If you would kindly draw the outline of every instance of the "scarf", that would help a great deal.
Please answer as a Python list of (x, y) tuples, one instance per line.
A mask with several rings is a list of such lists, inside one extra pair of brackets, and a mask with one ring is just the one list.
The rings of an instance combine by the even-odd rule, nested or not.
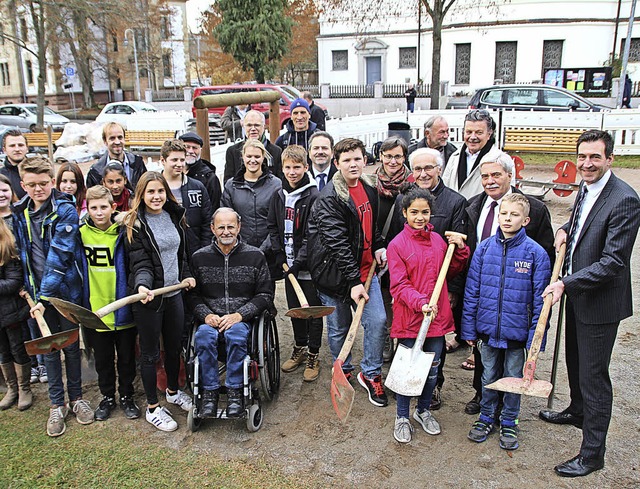
[(485, 145), (480, 151), (469, 174), (467, 174), (467, 147), (464, 143), (460, 152), (460, 156), (458, 166), (458, 191), (461, 189), (468, 176), (480, 163), (482, 159), (490, 150), (495, 144), (495, 139), (493, 135)]
[(298, 183), (295, 189), (291, 187), (287, 179), (282, 177), (282, 188), (289, 194), (310, 184), (310, 180), (309, 175), (305, 172), (303, 177)]
[(121, 212), (125, 212), (129, 210), (129, 202), (131, 194), (130, 190), (125, 187), (119, 197), (113, 199), (116, 204), (116, 210)]
[(377, 191), (380, 197), (395, 198), (399, 193), (399, 186), (406, 181), (413, 181), (413, 176), (410, 170), (403, 164), (396, 174), (392, 177), (387, 174), (383, 165), (381, 165), (376, 172), (377, 177)]

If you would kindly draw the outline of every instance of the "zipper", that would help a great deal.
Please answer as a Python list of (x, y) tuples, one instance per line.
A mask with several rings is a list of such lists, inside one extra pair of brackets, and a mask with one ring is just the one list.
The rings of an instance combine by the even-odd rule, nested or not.
[(506, 246), (506, 240), (503, 244), (503, 251), (501, 263), (501, 275), (499, 296), (498, 309), (497, 339), (499, 343), (501, 336), (501, 328), (502, 306), (503, 296), (505, 276), (506, 258), (507, 244)]
[(224, 271), (225, 289), (225, 306), (226, 314), (230, 314), (229, 305), (229, 294), (228, 290), (229, 288), (228, 279), (229, 261), (229, 257), (230, 253), (224, 255), (225, 265)]

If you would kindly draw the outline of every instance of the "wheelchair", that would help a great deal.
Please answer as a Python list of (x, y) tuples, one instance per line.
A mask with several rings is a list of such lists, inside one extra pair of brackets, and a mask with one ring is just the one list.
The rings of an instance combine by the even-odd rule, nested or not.
[[(195, 349), (195, 333), (200, 324), (196, 324), (192, 327), (185, 353), (185, 361), (187, 373), (187, 382), (193, 394), (193, 405), (187, 416), (187, 426), (191, 432), (197, 431), (204, 419), (240, 419), (245, 418), (248, 431), (255, 432), (261, 428), (263, 421), (262, 401), (271, 401), (276, 396), (280, 386), (280, 351), (278, 334), (275, 316), (268, 312), (264, 312), (259, 318), (254, 320), (248, 338), (247, 354), (243, 362), (243, 388), (244, 414), (240, 417), (228, 418), (226, 414), (226, 407), (219, 407), (215, 417), (204, 418), (199, 415), (203, 397), (203, 389), (200, 383), (199, 361)], [(218, 345), (218, 360), (221, 383), (224, 378), (226, 353), (224, 338), (220, 335)], [(221, 385), (219, 394), (226, 395), (225, 385)]]

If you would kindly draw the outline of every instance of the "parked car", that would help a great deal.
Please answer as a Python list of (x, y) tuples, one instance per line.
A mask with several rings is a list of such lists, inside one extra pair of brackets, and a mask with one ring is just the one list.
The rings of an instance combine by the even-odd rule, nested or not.
[(118, 122), (126, 128), (128, 119), (135, 114), (148, 114), (158, 112), (158, 110), (153, 106), (145, 102), (130, 101), (128, 102), (118, 102), (108, 103), (102, 110), (96, 119), (97, 122)]
[[(0, 124), (11, 126), (16, 126), (24, 132), (35, 131), (37, 120), (37, 104), (7, 104), (0, 106)], [(69, 119), (55, 112), (48, 107), (44, 107), (44, 125), (52, 127), (53, 131), (62, 131), (64, 127), (69, 121)]]
[(500, 85), (478, 89), (469, 102), (469, 109), (475, 109), (479, 108), (494, 109), (549, 111), (592, 111), (596, 112), (609, 109), (610, 108), (593, 103), (576, 94), (562, 88), (539, 84), (515, 84), (513, 85)]

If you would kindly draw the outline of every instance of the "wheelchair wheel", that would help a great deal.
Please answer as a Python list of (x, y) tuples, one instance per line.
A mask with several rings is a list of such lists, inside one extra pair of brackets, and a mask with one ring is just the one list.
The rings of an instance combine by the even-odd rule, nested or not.
[(263, 412), (259, 404), (252, 404), (248, 409), (248, 413), (246, 422), (247, 428), (249, 432), (254, 432), (258, 431), (261, 427), (263, 422)]
[(198, 431), (202, 421), (201, 419), (196, 417), (195, 412), (196, 408), (194, 405), (189, 411), (187, 417), (187, 425), (188, 429), (192, 432), (194, 432)]
[(258, 331), (258, 344), (259, 366), (261, 390), (264, 396), (264, 400), (271, 401), (279, 389), (280, 381), (280, 355), (278, 333), (275, 318), (268, 314), (264, 314), (260, 321)]

